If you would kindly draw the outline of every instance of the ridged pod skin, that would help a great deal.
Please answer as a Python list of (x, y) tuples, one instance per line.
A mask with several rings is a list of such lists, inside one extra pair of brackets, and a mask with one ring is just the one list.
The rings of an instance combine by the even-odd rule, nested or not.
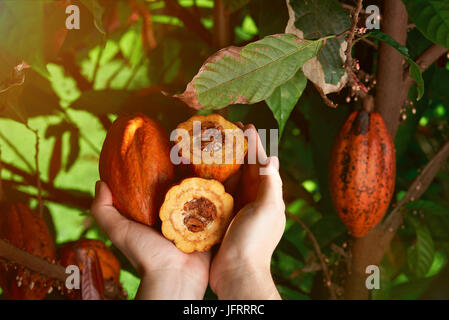
[(132, 115), (119, 117), (110, 128), (104, 142), (100, 157), (99, 169), (101, 180), (107, 183), (112, 193), (114, 206), (123, 214), (132, 219), (146, 225), (153, 226), (157, 220), (158, 211), (164, 195), (174, 178), (174, 168), (170, 158), (170, 150), (169, 141), (163, 129), (157, 122), (142, 114), (138, 113)]
[[(120, 287), (120, 273), (121, 267), (119, 261), (111, 251), (102, 241), (89, 239), (81, 239), (76, 241), (66, 243), (58, 250), (58, 254), (61, 265), (65, 266), (72, 265), (79, 265), (81, 273), (83, 270), (82, 262), (81, 264), (78, 259), (78, 254), (82, 255), (87, 253), (87, 251), (91, 249), (95, 251), (99, 261), (104, 281), (112, 281)], [(81, 290), (66, 290), (65, 295), (71, 299), (81, 300)], [(76, 251), (79, 250), (79, 253)]]
[[(178, 125), (176, 129), (185, 129), (189, 134), (189, 139), (179, 139), (177, 143), (179, 147), (189, 151), (187, 154), (179, 154), (189, 162), (188, 166), (191, 170), (193, 176), (208, 179), (212, 179), (223, 182), (238, 171), (247, 153), (248, 148), (248, 144), (243, 132), (239, 127), (217, 114), (211, 114), (209, 115), (196, 115), (184, 122)], [(216, 129), (221, 132), (221, 143), (214, 144), (215, 139), (205, 137), (203, 141), (203, 136), (207, 129)], [(232, 148), (226, 148), (226, 132), (231, 132), (236, 137), (232, 143)], [(194, 124), (195, 120), (201, 122), (201, 132), (199, 136), (194, 136)], [(215, 163), (211, 161), (208, 164), (201, 155), (201, 151), (208, 153)], [(195, 153), (194, 150), (196, 145), (200, 146)], [(198, 139), (199, 143), (194, 143), (194, 139)], [(226, 161), (226, 154), (227, 154), (230, 161)], [(221, 150), (221, 156), (216, 150)], [(213, 149), (207, 150), (212, 147)]]
[(354, 237), (363, 237), (375, 226), (381, 221), (388, 207), (394, 191), (396, 172), (395, 150), (393, 141), (380, 114), (375, 112), (369, 113), (362, 110), (351, 113), (337, 136), (331, 155), (329, 175), (330, 189), (333, 202), (340, 218)]
[[(0, 205), (0, 238), (8, 241), (13, 245), (26, 251), (31, 254), (42, 258), (50, 262), (54, 262), (56, 257), (53, 240), (50, 232), (45, 222), (38, 213), (31, 210), (26, 206), (22, 204), (8, 204), (4, 203)], [(20, 265), (11, 266), (0, 263), (0, 285), (6, 297), (13, 300), (40, 300), (44, 299), (51, 287), (53, 280), (31, 271)]]
[(234, 201), (232, 196), (225, 192), (224, 186), (219, 182), (215, 180), (198, 178), (189, 178), (182, 181), (180, 184), (173, 187), (167, 192), (164, 202), (160, 210), (160, 216), (162, 223), (162, 233), (168, 240), (173, 240), (178, 249), (186, 253), (207, 251), (215, 244), (220, 242), (232, 218)]

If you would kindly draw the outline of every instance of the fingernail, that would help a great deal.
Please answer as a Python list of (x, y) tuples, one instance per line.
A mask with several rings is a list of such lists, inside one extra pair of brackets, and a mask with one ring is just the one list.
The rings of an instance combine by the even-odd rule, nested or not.
[(95, 187), (95, 196), (96, 196), (98, 195), (101, 181), (97, 181)]

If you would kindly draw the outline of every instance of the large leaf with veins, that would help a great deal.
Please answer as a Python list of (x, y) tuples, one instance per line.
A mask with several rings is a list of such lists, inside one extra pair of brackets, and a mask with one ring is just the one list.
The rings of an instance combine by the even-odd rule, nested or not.
[(175, 96), (183, 101), (193, 108), (198, 109), (219, 109), (231, 104), (252, 104), (266, 99), (271, 96), (275, 89), (292, 78), (306, 62), (317, 55), (323, 43), (322, 39), (314, 40), (302, 40), (291, 34), (282, 34), (270, 36), (242, 47), (228, 47), (221, 50), (209, 58), (203, 65), (197, 74), (188, 85), (184, 93)]

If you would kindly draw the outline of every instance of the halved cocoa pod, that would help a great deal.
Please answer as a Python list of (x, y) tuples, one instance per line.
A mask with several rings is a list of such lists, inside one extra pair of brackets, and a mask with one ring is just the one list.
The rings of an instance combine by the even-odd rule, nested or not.
[(180, 184), (173, 187), (167, 192), (165, 199), (160, 211), (160, 217), (162, 221), (162, 232), (167, 239), (174, 241), (176, 246), (182, 251), (186, 253), (207, 251), (215, 244), (220, 242), (232, 218), (233, 208), (233, 198), (230, 194), (226, 193), (223, 185), (219, 181), (199, 178), (189, 178), (182, 181)]
[[(111, 251), (102, 241), (89, 239), (79, 239), (81, 240), (65, 243), (58, 251), (60, 263), (64, 266), (75, 265), (79, 267), (81, 272), (83, 272), (83, 258), (87, 255), (89, 250), (94, 250), (99, 261), (100, 266), (104, 282), (108, 282), (109, 281), (114, 283), (119, 287), (121, 287), (120, 280), (120, 273), (121, 267), (119, 261)], [(81, 299), (81, 290), (71, 290), (65, 289), (64, 294), (71, 299)]]
[(362, 237), (381, 221), (388, 207), (394, 191), (396, 172), (396, 164), (394, 143), (386, 127), (382, 117), (379, 113), (361, 110), (352, 112), (337, 136), (331, 155), (329, 175), (330, 189), (333, 202), (340, 218), (349, 230), (350, 234), (356, 237)]
[[(12, 204), (2, 203), (0, 206), (0, 238), (8, 241), (13, 245), (43, 259), (54, 263), (56, 256), (53, 239), (47, 226), (39, 213), (33, 211), (23, 204)], [(0, 263), (0, 284), (7, 299), (22, 300), (40, 300), (45, 298), (53, 283), (53, 279), (44, 276), (36, 272), (31, 271), (20, 265), (12, 265), (6, 262)]]
[[(183, 159), (188, 161), (194, 176), (209, 179), (214, 179), (223, 182), (232, 175), (237, 172), (243, 162), (248, 150), (248, 145), (246, 137), (241, 129), (218, 114), (211, 114), (206, 116), (200, 115), (196, 115), (177, 126), (177, 130), (185, 129), (188, 134), (188, 138), (180, 137), (176, 143), (180, 149), (179, 154)], [(194, 125), (196, 123), (201, 125)]]
[(174, 178), (174, 168), (170, 158), (170, 152), (169, 141), (162, 127), (155, 121), (142, 114), (138, 113), (133, 115), (119, 117), (113, 124), (108, 132), (101, 153), (99, 167), (101, 179), (107, 183), (112, 192), (114, 205), (121, 213), (134, 220), (150, 226), (154, 225), (157, 219), (159, 207), (163, 200), (163, 196)]

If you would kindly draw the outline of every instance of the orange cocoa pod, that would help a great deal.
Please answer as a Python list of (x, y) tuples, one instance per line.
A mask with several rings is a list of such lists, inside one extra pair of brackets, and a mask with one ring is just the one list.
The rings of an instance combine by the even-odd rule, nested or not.
[(393, 141), (380, 114), (375, 112), (369, 112), (362, 110), (351, 113), (337, 136), (331, 155), (329, 175), (330, 190), (333, 202), (340, 218), (349, 230), (350, 234), (356, 237), (362, 237), (381, 221), (388, 207), (394, 191), (396, 171), (395, 149)]
[(113, 196), (113, 203), (118, 210), (131, 219), (150, 226), (154, 225), (157, 219), (159, 208), (165, 193), (174, 178), (174, 168), (170, 158), (170, 150), (169, 141), (162, 127), (155, 121), (142, 114), (138, 113), (133, 115), (119, 117), (109, 129), (100, 155), (99, 168), (101, 180), (108, 184)]
[[(80, 269), (81, 272), (83, 272), (82, 256), (87, 255), (89, 250), (94, 250), (98, 258), (103, 278), (105, 282), (109, 281), (114, 282), (117, 286), (121, 287), (120, 280), (120, 273), (121, 267), (119, 261), (111, 251), (108, 246), (101, 241), (89, 239), (81, 239), (76, 241), (65, 243), (58, 251), (60, 264), (66, 267), (70, 265), (77, 265)], [(65, 295), (71, 299), (80, 300), (81, 298), (81, 290), (65, 290)]]
[[(238, 171), (247, 153), (248, 147), (247, 140), (243, 132), (239, 127), (217, 114), (211, 114), (206, 116), (200, 115), (196, 115), (177, 126), (177, 130), (179, 139), (176, 143), (180, 149), (179, 154), (183, 160), (188, 162), (194, 176), (209, 179), (213, 179), (222, 182)], [(187, 135), (182, 136), (182, 128)]]
[(230, 194), (226, 193), (223, 185), (219, 182), (215, 180), (196, 178), (189, 178), (182, 181), (180, 184), (173, 187), (167, 192), (165, 199), (160, 211), (160, 217), (162, 221), (162, 232), (167, 239), (174, 241), (176, 246), (182, 251), (186, 253), (190, 253), (196, 250), (200, 252), (209, 250), (215, 244), (220, 242), (232, 218), (234, 200)]
[[(50, 262), (54, 262), (56, 255), (54, 247), (54, 243), (50, 232), (45, 222), (37, 212), (31, 210), (26, 206), (22, 204), (13, 204), (2, 203), (0, 206), (0, 238), (6, 240), (11, 244), (32, 254)], [(0, 264), (0, 284), (6, 297), (15, 300), (39, 300), (44, 299), (53, 284), (53, 280), (42, 275), (36, 272), (31, 271), (20, 265)]]

